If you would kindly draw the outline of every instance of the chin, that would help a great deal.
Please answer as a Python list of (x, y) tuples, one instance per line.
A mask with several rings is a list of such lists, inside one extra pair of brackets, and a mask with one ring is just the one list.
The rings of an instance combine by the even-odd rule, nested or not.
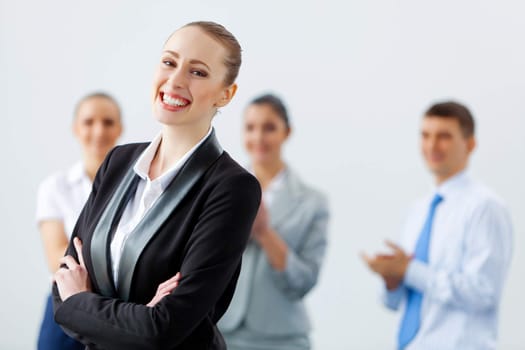
[(450, 171), (447, 169), (440, 167), (434, 167), (436, 168), (432, 168), (431, 171), (433, 175), (442, 178), (448, 178), (450, 175)]
[(432, 170), (433, 171), (437, 171), (443, 167), (443, 166), (442, 162), (438, 161), (431, 161), (431, 160), (426, 162), (428, 168)]
[(184, 113), (185, 111), (174, 112), (160, 111), (154, 111), (154, 116), (155, 120), (164, 125), (171, 126), (182, 126), (186, 124), (191, 124), (193, 121), (192, 117)]
[(155, 114), (155, 120), (160, 123), (166, 125), (174, 125), (178, 124), (174, 117), (172, 116), (168, 116), (170, 117), (160, 114)]
[(100, 158), (103, 157), (104, 157), (108, 154), (111, 149), (105, 148), (103, 149), (96, 149), (91, 153)]
[(103, 154), (109, 152), (110, 149), (111, 151), (112, 146), (102, 146), (98, 145), (100, 146), (94, 146), (90, 148), (90, 151), (95, 154)]
[(153, 113), (154, 119), (158, 121), (159, 122), (167, 124), (171, 120), (173, 119), (173, 114), (170, 115), (160, 107), (156, 106), (155, 107), (153, 110)]
[(263, 157), (265, 158), (261, 158), (256, 162), (262, 166), (265, 166), (273, 164), (273, 158), (269, 157)]

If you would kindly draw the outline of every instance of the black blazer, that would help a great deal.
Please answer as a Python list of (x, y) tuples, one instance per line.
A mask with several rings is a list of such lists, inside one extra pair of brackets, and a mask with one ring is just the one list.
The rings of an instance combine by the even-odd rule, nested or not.
[[(146, 143), (120, 146), (111, 151), (97, 173), (91, 194), (77, 222), (73, 234), (83, 241), (83, 256), (90, 276), (93, 292), (81, 292), (61, 302), (55, 283), (53, 289), (55, 320), (70, 334), (86, 345), (88, 349), (227, 349), (216, 324), (228, 307), (234, 291), (240, 268), (241, 258), (260, 202), (261, 192), (258, 181), (221, 149), (212, 133), (190, 158), (172, 182), (131, 234), (124, 245), (118, 273), (118, 285), (114, 286), (109, 249), (112, 235), (130, 193), (134, 193), (138, 177), (131, 170), (136, 160), (146, 147)], [(155, 294), (158, 285), (180, 271), (182, 277), (177, 288), (153, 308), (145, 306)], [(78, 258), (71, 242), (66, 253)]]

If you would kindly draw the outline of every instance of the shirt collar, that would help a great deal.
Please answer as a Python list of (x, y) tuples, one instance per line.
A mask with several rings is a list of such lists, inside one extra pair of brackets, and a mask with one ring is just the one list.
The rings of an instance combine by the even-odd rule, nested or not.
[(266, 191), (272, 192), (276, 192), (283, 186), (287, 173), (287, 169), (285, 166), (271, 181), (266, 189)]
[(75, 184), (81, 182), (87, 181), (88, 183), (92, 183), (91, 182), (85, 170), (84, 164), (80, 161), (74, 164), (67, 172), (67, 181), (71, 184)]
[(465, 183), (467, 182), (469, 178), (465, 170), (464, 170), (453, 176), (441, 184), (435, 187), (434, 192), (435, 193), (439, 194), (445, 198), (449, 195), (453, 193), (458, 189), (464, 187)]
[[(281, 170), (272, 178), (265, 191), (272, 191), (274, 192), (278, 190), (283, 187), (285, 180), (288, 175), (288, 167), (285, 165), (283, 169)], [(252, 165), (245, 168), (249, 173), (255, 176), (255, 172)]]
[(184, 155), (179, 161), (152, 182), (148, 176), (151, 163), (156, 153), (162, 139), (162, 133), (160, 132), (152, 141), (139, 157), (133, 168), (136, 174), (144, 180), (151, 182), (159, 183), (163, 191), (166, 188), (174, 177), (184, 164), (204, 141), (211, 135), (213, 128), (210, 127), (207, 134), (191, 149), (187, 152)]

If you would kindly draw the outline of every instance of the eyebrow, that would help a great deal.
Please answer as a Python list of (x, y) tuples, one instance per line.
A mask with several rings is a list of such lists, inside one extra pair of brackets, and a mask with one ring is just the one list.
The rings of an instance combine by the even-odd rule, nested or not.
[[(189, 62), (192, 64), (199, 64), (204, 65), (207, 69), (211, 71), (210, 67), (207, 64), (200, 60), (195, 59), (191, 59)], [(177, 58), (180, 58), (180, 55), (176, 52), (169, 50), (164, 50), (164, 52), (168, 53)]]

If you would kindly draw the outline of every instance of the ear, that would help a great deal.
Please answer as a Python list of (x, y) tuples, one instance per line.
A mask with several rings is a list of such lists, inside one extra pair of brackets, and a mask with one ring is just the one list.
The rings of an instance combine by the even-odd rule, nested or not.
[(288, 139), (292, 133), (292, 128), (290, 127), (288, 127), (286, 133), (286, 139)]
[(119, 120), (118, 123), (118, 134), (117, 138), (121, 137), (124, 129), (124, 127), (121, 120)]
[(237, 83), (236, 85), (235, 83), (224, 89), (222, 93), (222, 97), (215, 103), (215, 107), (219, 108), (225, 106), (231, 101), (235, 94), (237, 90)]
[(75, 118), (72, 124), (72, 128), (71, 129), (74, 136), (78, 138), (79, 132), (79, 123), (76, 117)]
[(467, 139), (467, 149), (469, 154), (474, 150), (477, 144), (476, 140), (474, 136), (472, 136)]

